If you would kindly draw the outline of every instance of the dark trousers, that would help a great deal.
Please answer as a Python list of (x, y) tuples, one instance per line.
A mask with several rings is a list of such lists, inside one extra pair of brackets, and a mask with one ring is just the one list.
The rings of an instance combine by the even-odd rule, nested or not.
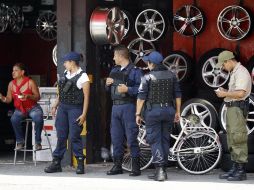
[(153, 158), (153, 163), (156, 164), (162, 165), (166, 163), (167, 163), (169, 151), (169, 147), (170, 129), (173, 125), (173, 122), (175, 114), (175, 110), (173, 107), (169, 106), (168, 107), (154, 108), (145, 111), (145, 117), (147, 136), (146, 141), (150, 144), (152, 152)]
[(40, 105), (36, 105), (30, 110), (29, 110), (27, 114), (25, 114), (20, 111), (16, 109), (14, 113), (11, 118), (11, 122), (15, 133), (17, 143), (24, 143), (24, 136), (22, 127), (21, 123), (25, 118), (30, 117), (34, 123), (35, 125), (34, 130), (35, 128), (35, 140), (36, 144), (42, 143), (41, 142), (41, 134), (43, 127), (44, 122), (43, 119), (43, 113), (42, 109)]
[(78, 117), (82, 114), (83, 110), (83, 109), (82, 105), (72, 105), (60, 104), (57, 111), (56, 121), (55, 124), (57, 132), (57, 138), (58, 138), (57, 142), (57, 146), (53, 153), (53, 157), (57, 157), (62, 159), (66, 150), (67, 146), (68, 135), (70, 134), (70, 139), (73, 151), (75, 157), (84, 157), (83, 152), (83, 146), (82, 139), (80, 135), (83, 129), (83, 126), (79, 126), (77, 121), (76, 121)]
[(113, 146), (113, 157), (116, 158), (122, 158), (124, 154), (124, 149), (125, 135), (127, 139), (127, 144), (130, 149), (131, 153), (131, 157), (138, 157), (139, 155), (139, 146), (137, 140), (138, 130), (138, 126), (136, 125), (135, 118), (135, 114), (136, 108), (134, 104), (128, 103), (130, 104), (117, 105), (113, 105), (112, 109), (111, 122), (111, 138)]

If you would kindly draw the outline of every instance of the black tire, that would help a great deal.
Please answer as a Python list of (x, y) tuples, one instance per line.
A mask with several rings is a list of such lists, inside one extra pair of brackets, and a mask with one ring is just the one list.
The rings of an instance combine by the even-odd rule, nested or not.
[(223, 102), (223, 98), (219, 98), (216, 94), (214, 90), (215, 89), (210, 88), (206, 89), (199, 88), (197, 91), (197, 93), (196, 97), (199, 98), (204, 99), (210, 102), (210, 103), (212, 102), (217, 103), (221, 103)]
[[(192, 58), (187, 54), (185, 52), (179, 51), (171, 51), (168, 56), (163, 60), (163, 64), (167, 59), (172, 60), (169, 58), (178, 57), (181, 59), (181, 63), (186, 66), (186, 69), (184, 73), (183, 72), (179, 73), (179, 80), (181, 84), (188, 82), (189, 82), (192, 77), (193, 73), (194, 62)], [(165, 63), (166, 67), (168, 64)], [(172, 61), (174, 60), (173, 58)]]
[[(203, 99), (200, 99), (194, 98), (187, 101), (182, 105), (181, 110), (181, 116), (183, 117), (187, 117), (187, 120), (190, 116), (193, 118), (198, 120), (199, 121), (199, 125), (203, 126), (205, 125), (214, 129), (217, 130), (218, 122), (218, 115), (215, 108), (214, 107), (211, 103)], [(204, 119), (202, 121), (201, 117), (198, 116), (198, 113), (202, 113), (205, 111), (207, 111), (209, 115)], [(181, 118), (180, 123), (182, 127), (184, 124), (184, 122)], [(196, 111), (197, 113), (193, 113), (193, 109), (196, 108)], [(203, 123), (200, 122), (204, 121), (203, 122)]]
[[(254, 81), (254, 54), (247, 62), (247, 64), (245, 66), (251, 75), (252, 79), (252, 81)], [(254, 82), (251, 83), (253, 84), (252, 87), (252, 92), (254, 92)]]
[[(213, 87), (208, 86), (205, 82), (202, 76), (202, 70), (206, 61), (213, 57), (217, 56), (223, 51), (227, 49), (221, 48), (214, 48), (216, 49), (212, 49), (203, 54), (200, 58), (198, 62), (198, 66), (196, 71), (197, 75), (195, 76), (199, 77), (197, 79), (197, 83), (199, 88), (212, 88), (213, 90)], [(227, 82), (223, 85), (223, 86), (227, 84)]]
[[(222, 156), (220, 164), (222, 170), (226, 172), (230, 170), (232, 166), (233, 163), (232, 163), (230, 154), (224, 153), (226, 154), (222, 154)], [(248, 157), (248, 162), (245, 167), (247, 172), (254, 172), (254, 154), (249, 154)]]
[(128, 17), (129, 23), (129, 27), (128, 32), (124, 35), (123, 39), (129, 38), (127, 37), (133, 32), (134, 28), (134, 21), (133, 17), (130, 12), (126, 10), (122, 10), (127, 17)]

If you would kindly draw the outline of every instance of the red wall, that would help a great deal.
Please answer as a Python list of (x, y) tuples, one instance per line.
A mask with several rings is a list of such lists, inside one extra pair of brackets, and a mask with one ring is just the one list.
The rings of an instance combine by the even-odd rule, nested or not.
[[(206, 21), (203, 32), (196, 36), (196, 57), (198, 61), (199, 57), (207, 51), (213, 48), (225, 48), (234, 51), (238, 42), (240, 45), (240, 58), (242, 63), (245, 64), (248, 59), (254, 54), (254, 43), (252, 43), (254, 40), (254, 35), (251, 31), (247, 37), (237, 42), (233, 41), (229, 41), (221, 36), (217, 28), (217, 18), (220, 12), (226, 7), (230, 5), (235, 5), (239, 1), (231, 0), (197, 0), (197, 7), (201, 9), (205, 15)], [(187, 37), (183, 36), (176, 32), (174, 32), (173, 37), (173, 50), (179, 50), (183, 51), (187, 53), (191, 56), (193, 55), (193, 37)], [(194, 1), (186, 0), (173, 0), (173, 10), (174, 12), (182, 6), (188, 4), (192, 4)], [(253, 15), (254, 12), (254, 5), (253, 0), (245, 0), (243, 6), (250, 10)]]
[(17, 62), (22, 62), (27, 66), (30, 75), (45, 75), (47, 79), (49, 87), (55, 83), (56, 79), (56, 69), (57, 69), (52, 60), (52, 49), (56, 43), (55, 41), (49, 42), (41, 39), (34, 30), (24, 29), (21, 34), (14, 34), (8, 31), (4, 33), (0, 34), (0, 66), (5, 65), (13, 65)]

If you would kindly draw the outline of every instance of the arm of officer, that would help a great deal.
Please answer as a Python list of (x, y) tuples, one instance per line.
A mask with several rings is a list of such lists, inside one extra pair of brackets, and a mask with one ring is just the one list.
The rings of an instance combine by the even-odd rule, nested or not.
[(245, 97), (249, 87), (248, 86), (249, 83), (251, 83), (251, 78), (248, 72), (246, 70), (246, 74), (245, 72), (237, 74), (236, 76), (236, 80), (235, 89), (234, 91), (216, 91), (217, 96), (220, 97), (227, 97), (233, 99), (240, 99), (244, 97)]
[(141, 111), (144, 104), (145, 100), (139, 99), (137, 99), (136, 112), (135, 116), (136, 114), (136, 123), (137, 125), (141, 125), (141, 123), (143, 120), (141, 117)]
[(7, 94), (5, 98), (1, 93), (0, 96), (0, 100), (5, 103), (11, 103), (12, 101), (12, 96), (11, 92), (12, 86), (12, 82), (10, 82), (8, 86)]
[(138, 90), (137, 100), (136, 111), (136, 121), (137, 125), (141, 125), (141, 123), (143, 120), (141, 116), (141, 111), (143, 107), (148, 94), (148, 78), (147, 76), (149, 75), (145, 75), (145, 76), (141, 78), (141, 82), (139, 87)]
[[(130, 96), (137, 96), (138, 90), (141, 82), (141, 78), (143, 75), (142, 71), (140, 69), (136, 68), (134, 68), (132, 72), (133, 72), (133, 75), (129, 77), (131, 78), (130, 79), (134, 81), (134, 85), (130, 86), (126, 86), (128, 87), (127, 92)], [(132, 73), (129, 73), (131, 74), (132, 74)]]
[(174, 121), (177, 122), (179, 122), (180, 118), (180, 114), (181, 102), (181, 96), (182, 96), (180, 87), (178, 79), (177, 79), (175, 75), (173, 79), (174, 83), (174, 96), (176, 99), (176, 110), (175, 117)]
[(243, 98), (246, 94), (246, 91), (244, 90), (237, 90), (233, 91), (218, 91), (216, 92), (217, 96), (222, 98), (226, 97), (234, 99), (239, 99)]

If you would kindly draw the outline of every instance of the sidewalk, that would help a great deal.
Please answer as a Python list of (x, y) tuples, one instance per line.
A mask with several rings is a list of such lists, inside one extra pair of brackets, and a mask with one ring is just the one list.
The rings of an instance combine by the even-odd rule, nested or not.
[(143, 171), (141, 176), (135, 177), (129, 177), (127, 172), (121, 175), (112, 176), (108, 176), (104, 173), (113, 165), (111, 163), (93, 164), (86, 166), (86, 174), (82, 175), (75, 175), (75, 168), (67, 167), (63, 168), (63, 172), (59, 173), (49, 174), (44, 173), (43, 169), (49, 164), (44, 162), (39, 162), (35, 167), (33, 163), (19, 164), (15, 166), (7, 162), (0, 162), (0, 190), (59, 190), (105, 190), (153, 190), (157, 189), (174, 190), (178, 189), (181, 190), (190, 190), (194, 189), (215, 190), (225, 189), (236, 190), (249, 190), (254, 188), (254, 173), (248, 173), (248, 181), (230, 183), (225, 180), (218, 179), (218, 174), (222, 172), (220, 169), (216, 169), (205, 175), (191, 175), (180, 169), (173, 167), (168, 168), (168, 180), (164, 182), (158, 182), (148, 179), (147, 175), (154, 170), (148, 169)]

